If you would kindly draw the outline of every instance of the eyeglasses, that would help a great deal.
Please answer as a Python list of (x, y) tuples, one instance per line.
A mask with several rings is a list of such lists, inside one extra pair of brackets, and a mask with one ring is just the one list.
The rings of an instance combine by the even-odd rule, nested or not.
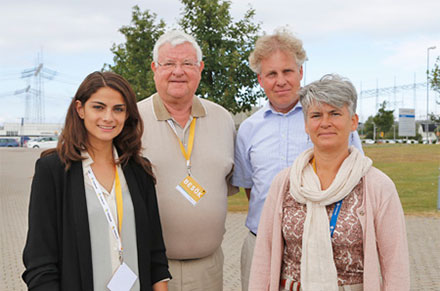
[(171, 61), (169, 62), (161, 63), (157, 62), (157, 64), (165, 70), (170, 71), (175, 69), (179, 66), (185, 71), (190, 71), (199, 66), (199, 64), (195, 62), (187, 61), (185, 61), (181, 63), (171, 62)]

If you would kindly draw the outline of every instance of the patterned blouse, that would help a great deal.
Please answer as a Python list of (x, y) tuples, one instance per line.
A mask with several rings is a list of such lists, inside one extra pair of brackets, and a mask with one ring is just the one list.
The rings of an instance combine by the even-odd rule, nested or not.
[[(356, 210), (361, 207), (363, 194), (363, 177), (351, 193), (347, 195), (343, 201), (332, 240), (333, 254), (338, 277), (338, 285), (350, 285), (363, 283), (363, 235), (360, 222), (356, 214)], [(289, 193), (289, 188), (284, 196), (283, 207), (282, 230), (285, 245), (283, 255), (283, 260), (281, 272), (282, 277), (300, 281), (300, 267), (302, 248), (302, 242), (303, 226), (306, 216), (306, 205), (298, 203)], [(335, 204), (331, 204), (326, 207), (330, 222)]]

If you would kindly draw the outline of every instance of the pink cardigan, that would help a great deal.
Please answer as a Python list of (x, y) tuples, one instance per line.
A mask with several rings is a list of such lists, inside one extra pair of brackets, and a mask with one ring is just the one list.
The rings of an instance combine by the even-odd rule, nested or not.
[[(372, 167), (365, 176), (363, 203), (357, 212), (363, 231), (364, 263), (364, 273), (363, 278), (364, 290), (369, 291), (404, 291), (410, 289), (409, 274), (409, 260), (404, 216), (400, 201), (394, 184), (389, 177), (379, 170)], [(265, 202), (259, 225), (257, 239), (253, 257), (250, 278), (249, 290), (254, 291), (279, 291), (280, 276), (284, 246), (281, 223), (282, 219), (282, 205), (284, 194), (288, 190), (290, 167), (279, 173), (274, 179)]]

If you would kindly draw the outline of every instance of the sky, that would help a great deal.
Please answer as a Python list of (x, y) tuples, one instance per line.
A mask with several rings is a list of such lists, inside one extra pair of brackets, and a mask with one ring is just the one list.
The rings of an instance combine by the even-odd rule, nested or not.
[[(309, 83), (328, 73), (336, 73), (350, 79), (359, 91), (365, 92), (359, 98), (357, 111), (361, 121), (376, 113), (378, 104), (385, 100), (390, 103), (388, 109), (411, 108), (416, 109), (416, 119), (424, 119), (428, 110), (440, 115), (440, 105), (436, 104), (435, 99), (440, 102), (439, 94), (420, 85), (415, 89), (399, 90), (377, 97), (364, 91), (426, 82), (428, 48), (434, 46), (429, 52), (429, 67), (432, 68), (440, 53), (440, 23), (438, 16), (440, 1), (436, 0), (325, 0), (294, 1), (290, 0), (231, 0), (231, 16), (238, 21), (251, 6), (256, 12), (254, 20), (261, 24), (262, 32), (269, 33), (280, 27), (286, 27), (302, 40), (308, 56), (304, 69), (303, 85)], [(68, 104), (82, 80), (91, 72), (102, 69), (103, 65), (112, 63), (111, 46), (124, 42), (124, 36), (118, 31), (122, 26), (130, 24), (133, 5), (137, 5), (143, 10), (148, 9), (166, 22), (169, 28), (176, 28), (178, 20), (181, 16), (183, 6), (179, 0), (142, 1), (121, 0), (77, 0), (73, 1), (57, 0), (22, 0), (12, 1), (0, 0), (0, 102), (0, 124), (7, 122), (19, 122), (25, 115), (26, 94), (13, 94), (18, 90), (24, 89), (31, 84), (31, 90), (38, 88), (33, 78), (22, 78), (22, 71), (36, 67), (40, 62), (47, 71), (56, 73), (52, 80), (43, 79), (44, 97), (42, 101), (45, 122), (63, 123)], [(36, 114), (36, 110), (32, 110), (31, 116)]]

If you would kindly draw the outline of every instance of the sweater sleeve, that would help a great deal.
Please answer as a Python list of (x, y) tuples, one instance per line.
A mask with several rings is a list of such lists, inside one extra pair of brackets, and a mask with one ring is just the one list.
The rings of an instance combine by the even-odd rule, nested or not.
[(273, 258), (274, 251), (278, 246), (273, 239), (274, 232), (280, 231), (274, 229), (274, 226), (279, 209), (277, 209), (277, 203), (279, 196), (283, 194), (285, 181), (288, 177), (288, 175), (286, 176), (287, 171), (281, 171), (274, 179), (269, 190), (263, 209), (258, 228), (257, 238), (252, 263), (250, 275), (250, 281), (249, 290), (258, 291), (258, 290), (265, 291), (269, 290), (269, 288), (273, 289), (273, 286), (270, 286), (271, 279), (274, 275), (279, 277), (279, 271), (282, 265), (272, 267), (274, 261), (278, 262), (278, 258)]
[(25, 247), (23, 253), (23, 260), (25, 267), (25, 271), (22, 276), (29, 289), (34, 291), (41, 290), (49, 291), (54, 290), (60, 290), (59, 281), (60, 277), (59, 268), (59, 252), (57, 226), (57, 218), (55, 182), (50, 171), (50, 166), (39, 158), (36, 164), (34, 177), (32, 182), (28, 217), (29, 225)]
[(383, 182), (376, 181), (376, 185), (380, 185), (380, 190), (382, 199), (380, 200), (375, 218), (375, 225), (378, 251), (383, 283), (383, 291), (409, 290), (410, 286), (409, 261), (407, 238), (404, 215), (397, 191), (394, 184), (386, 175)]

